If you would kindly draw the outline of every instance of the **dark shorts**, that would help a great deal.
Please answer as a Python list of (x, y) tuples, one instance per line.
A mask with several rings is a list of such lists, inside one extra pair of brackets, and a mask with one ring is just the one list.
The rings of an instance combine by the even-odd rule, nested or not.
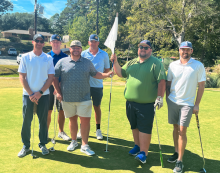
[(153, 122), (154, 118), (154, 103), (148, 103), (144, 104), (133, 102), (127, 101), (126, 104), (126, 109), (127, 117), (130, 123), (131, 129), (138, 129), (140, 132), (150, 134), (152, 133)]
[(99, 107), (97, 106), (101, 105), (101, 101), (103, 96), (103, 88), (100, 88), (90, 87), (90, 95), (92, 99), (93, 103), (93, 105)]
[[(54, 102), (54, 97), (53, 93), (54, 91), (54, 87), (51, 85), (49, 88), (50, 93), (49, 96), (49, 110), (53, 110)], [(59, 110), (64, 110), (62, 109), (62, 105), (57, 99), (56, 102), (56, 107), (58, 111), (58, 107), (61, 108)]]

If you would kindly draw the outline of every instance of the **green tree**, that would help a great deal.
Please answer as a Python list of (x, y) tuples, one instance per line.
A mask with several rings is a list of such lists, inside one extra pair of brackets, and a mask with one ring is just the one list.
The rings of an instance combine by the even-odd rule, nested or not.
[(12, 11), (13, 10), (13, 6), (12, 2), (11, 2), (7, 0), (0, 0), (0, 17), (8, 11)]

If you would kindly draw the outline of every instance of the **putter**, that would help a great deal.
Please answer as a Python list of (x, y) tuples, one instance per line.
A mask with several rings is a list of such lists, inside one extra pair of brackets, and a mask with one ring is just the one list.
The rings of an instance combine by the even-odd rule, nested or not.
[(156, 108), (157, 104), (154, 108), (155, 117), (156, 121), (157, 131), (158, 136), (158, 140), (160, 152), (160, 157), (161, 167), (163, 168), (164, 167), (163, 162), (163, 158), (161, 148), (159, 137), (159, 134), (157, 122), (156, 112)]
[[(111, 99), (112, 85), (112, 78), (111, 76), (111, 81), (110, 94), (109, 107), (108, 121), (107, 135), (107, 139), (106, 148), (104, 151), (107, 152), (109, 152), (108, 147), (108, 140), (109, 126), (110, 113)], [(112, 63), (112, 71), (114, 71), (113, 67), (114, 61)]]
[(33, 134), (32, 147), (32, 151), (31, 156), (34, 158), (32, 159), (36, 158), (36, 155), (33, 154), (33, 150), (34, 140), (34, 135), (35, 121), (35, 115), (37, 111), (37, 105), (38, 104), (34, 103), (33, 112), (34, 119), (33, 126)]
[[(55, 151), (55, 147), (54, 149), (56, 142), (55, 140), (57, 127), (56, 114), (56, 95), (54, 95), (54, 136), (51, 140), (52, 144), (53, 142), (53, 147), (52, 147), (48, 150), (53, 151)], [(60, 110), (59, 106), (60, 107), (58, 103), (58, 108), (57, 117), (58, 119), (59, 108)]]
[(198, 172), (202, 173), (206, 173), (205, 166), (205, 162), (203, 150), (201, 136), (200, 131), (199, 120), (198, 116), (198, 112), (195, 113), (196, 118), (197, 126), (199, 133), (201, 147), (202, 151), (203, 159), (203, 168)]

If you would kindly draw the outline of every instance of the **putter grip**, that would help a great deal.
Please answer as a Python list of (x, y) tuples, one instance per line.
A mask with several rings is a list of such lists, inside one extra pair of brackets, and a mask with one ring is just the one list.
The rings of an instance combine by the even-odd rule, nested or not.
[(200, 128), (199, 124), (199, 120), (197, 112), (195, 115), (196, 117), (197, 127)]
[(34, 103), (33, 112), (33, 114), (36, 114), (37, 112), (37, 105), (38, 104)]

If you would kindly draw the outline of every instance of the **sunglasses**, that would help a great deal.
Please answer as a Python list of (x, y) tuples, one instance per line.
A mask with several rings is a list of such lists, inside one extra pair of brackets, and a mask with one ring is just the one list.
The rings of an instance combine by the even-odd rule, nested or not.
[(38, 42), (43, 43), (44, 43), (44, 40), (35, 40), (36, 43), (40, 43)]
[(151, 48), (149, 47), (147, 47), (139, 46), (140, 49), (144, 49), (147, 50)]

